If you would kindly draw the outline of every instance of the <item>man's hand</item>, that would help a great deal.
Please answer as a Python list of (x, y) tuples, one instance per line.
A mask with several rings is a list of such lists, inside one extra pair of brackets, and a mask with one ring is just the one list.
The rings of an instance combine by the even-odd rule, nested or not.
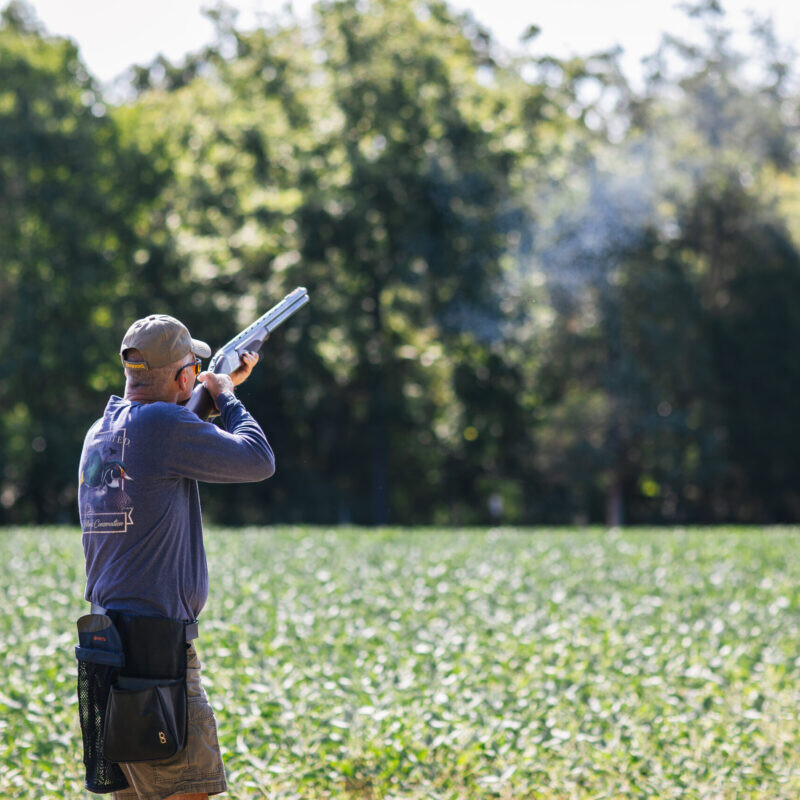
[(252, 370), (259, 360), (259, 355), (254, 352), (246, 352), (242, 354), (242, 363), (230, 375), (234, 386), (238, 386), (248, 378)]
[(233, 392), (234, 388), (234, 384), (231, 376), (223, 373), (214, 373), (206, 371), (200, 374), (196, 380), (203, 383), (205, 387), (208, 391), (215, 405), (218, 411), (217, 397), (223, 392), (228, 391)]

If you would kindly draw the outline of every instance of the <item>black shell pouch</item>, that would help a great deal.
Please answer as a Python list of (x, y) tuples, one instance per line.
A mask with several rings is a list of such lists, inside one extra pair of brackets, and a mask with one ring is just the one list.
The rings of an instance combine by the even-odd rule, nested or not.
[(125, 663), (110, 690), (104, 721), (103, 755), (112, 762), (134, 762), (167, 759), (185, 747), (188, 716), (186, 676), (186, 623), (178, 620), (131, 615), (109, 611), (119, 633), (125, 655)]

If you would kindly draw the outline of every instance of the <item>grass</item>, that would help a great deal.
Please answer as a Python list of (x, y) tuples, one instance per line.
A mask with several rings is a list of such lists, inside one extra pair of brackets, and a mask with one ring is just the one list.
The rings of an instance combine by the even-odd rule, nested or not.
[[(213, 529), (207, 536), (211, 589), (198, 643), (234, 798), (449, 800), (464, 798), (682, 798), (797, 798), (800, 794), (800, 569), (798, 529), (628, 530), (380, 530), (278, 528), (240, 531)], [(74, 621), (84, 611), (82, 550), (76, 528), (0, 530), (0, 597), (6, 598), (0, 628), (4, 667), (0, 687), (0, 798), (84, 798), (74, 683)]]

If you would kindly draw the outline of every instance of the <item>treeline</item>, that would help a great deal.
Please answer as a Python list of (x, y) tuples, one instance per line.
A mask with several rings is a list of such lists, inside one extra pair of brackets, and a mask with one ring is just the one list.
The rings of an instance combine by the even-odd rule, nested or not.
[(716, 2), (695, 7), (691, 43), (668, 38), (647, 63), (644, 85), (632, 87), (620, 71), (616, 52), (565, 61), (503, 51), (474, 19), (434, 0), (336, 0), (317, 4), (311, 26), (285, 15), (255, 31), (239, 30), (228, 12), (216, 11), (217, 42), (176, 65), (163, 60), (130, 70), (126, 100), (111, 103), (87, 72), (73, 43), (47, 35), (23, 3), (10, 3), (0, 26), (0, 523), (74, 521), (77, 461), (84, 431), (123, 382), (116, 350), (129, 322), (150, 312), (171, 313), (216, 347), (297, 285), (306, 285), (313, 301), (263, 348), (261, 365), (239, 392), (263, 423), (277, 453), (278, 473), (268, 484), (204, 489), (204, 511), (217, 522), (487, 523), (788, 521), (800, 519), (800, 427), (795, 406), (800, 382), (800, 184), (797, 169), (800, 100), (793, 63), (767, 23), (755, 28), (746, 56), (736, 50)]

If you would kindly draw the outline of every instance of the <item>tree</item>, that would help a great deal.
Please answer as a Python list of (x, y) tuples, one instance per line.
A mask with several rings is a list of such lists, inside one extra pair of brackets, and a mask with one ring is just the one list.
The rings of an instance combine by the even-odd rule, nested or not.
[(600, 516), (599, 496), (604, 493), (607, 523), (620, 523), (625, 507), (633, 519), (789, 519), (797, 502), (788, 477), (796, 468), (797, 435), (788, 398), (798, 376), (779, 343), (793, 339), (798, 312), (797, 253), (766, 182), (792, 168), (793, 138), (784, 122), (789, 74), (766, 25), (755, 31), (769, 57), (748, 61), (733, 49), (716, 3), (694, 11), (705, 25), (706, 45), (667, 39), (651, 61), (651, 77), (641, 97), (627, 92), (627, 131), (624, 143), (595, 148), (579, 181), (584, 196), (573, 194), (541, 253), (555, 310), (554, 343), (541, 377), (550, 390), (539, 438), (541, 465), (559, 486), (573, 485), (569, 506), (581, 505), (589, 516)]
[(102, 393), (118, 383), (118, 364), (114, 365), (121, 323), (137, 305), (136, 295), (148, 296), (146, 282), (140, 282), (142, 242), (135, 227), (143, 208), (160, 187), (161, 174), (139, 150), (122, 145), (118, 130), (95, 85), (82, 64), (73, 43), (44, 35), (26, 5), (11, 3), (3, 13), (0, 28), (0, 293), (5, 304), (0, 323), (0, 345), (6, 355), (0, 392), (0, 521), (74, 519), (75, 473), (82, 438), (88, 423), (99, 415)]
[[(227, 59), (212, 51), (189, 83), (141, 79), (148, 86), (130, 113), (152, 122), (176, 164), (176, 181), (163, 194), (164, 210), (196, 275), (221, 308), (237, 308), (241, 320), (297, 284), (306, 284), (313, 300), (308, 324), (286, 332), (267, 348), (267, 378), (253, 386), (278, 429), (293, 432), (275, 484), (276, 508), (301, 508), (311, 492), (320, 492), (311, 505), (319, 515), (385, 523), (391, 513), (406, 521), (429, 520), (443, 501), (452, 453), (464, 446), (463, 377), (456, 379), (453, 357), (480, 351), (498, 338), (503, 319), (498, 291), (510, 238), (524, 221), (512, 184), (524, 144), (510, 74), (491, 60), (488, 36), (438, 2), (419, 7), (404, 0), (377, 0), (366, 7), (349, 1), (318, 5), (316, 25), (309, 32), (290, 22), (244, 35), (222, 20), (219, 37), (236, 45), (236, 57)], [(153, 127), (144, 127), (140, 140), (153, 139)], [(171, 125), (158, 131), (168, 106)], [(280, 366), (280, 382), (269, 365)]]

